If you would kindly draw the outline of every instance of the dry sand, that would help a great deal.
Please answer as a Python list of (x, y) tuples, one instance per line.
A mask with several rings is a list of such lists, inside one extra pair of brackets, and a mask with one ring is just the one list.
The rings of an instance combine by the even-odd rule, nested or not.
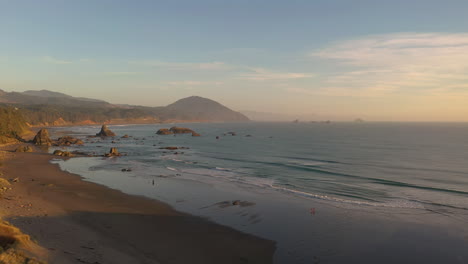
[[(31, 153), (9, 153), (1, 170), (5, 179), (19, 178), (18, 182), (12, 183), (12, 190), (4, 192), (0, 205), (0, 215), (27, 234), (47, 251), (45, 259), (49, 263), (91, 263), (95, 264), (142, 263), (204, 263), (271, 263), (275, 249), (274, 242), (243, 233), (230, 228), (213, 223), (201, 218), (178, 212), (164, 203), (142, 197), (128, 195), (93, 183), (82, 181), (81, 177), (61, 171), (58, 166), (48, 162), (54, 157), (41, 151)], [(11, 145), (7, 150), (15, 149)]]

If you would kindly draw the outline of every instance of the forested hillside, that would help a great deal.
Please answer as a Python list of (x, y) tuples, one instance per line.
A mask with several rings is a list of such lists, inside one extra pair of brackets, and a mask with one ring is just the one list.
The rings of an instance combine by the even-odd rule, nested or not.
[(24, 118), (20, 111), (16, 108), (10, 107), (0, 107), (0, 144), (8, 143), (14, 141), (27, 131), (28, 131), (28, 127)]
[(205, 98), (194, 96), (178, 100), (177, 102), (161, 107), (150, 107), (130, 105), (124, 105), (112, 104), (101, 100), (79, 97), (75, 97), (61, 93), (46, 90), (18, 92), (6, 92), (0, 89), (0, 107), (15, 107), (24, 117), (24, 121), (34, 126), (55, 126), (110, 123), (148, 123), (171, 122), (181, 122), (185, 121), (194, 122), (229, 122), (248, 121), (247, 117), (240, 113), (232, 110), (215, 101)]

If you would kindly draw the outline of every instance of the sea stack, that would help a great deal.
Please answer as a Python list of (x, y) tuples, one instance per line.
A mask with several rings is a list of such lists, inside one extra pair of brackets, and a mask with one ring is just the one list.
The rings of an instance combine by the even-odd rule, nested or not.
[(105, 156), (107, 157), (120, 156), (122, 155), (118, 152), (117, 148), (113, 147), (112, 147), (109, 152), (110, 153), (106, 153)]
[(107, 125), (104, 124), (104, 126), (103, 124), (100, 132), (96, 134), (96, 136), (103, 137), (113, 137), (117, 135), (109, 129), (108, 129)]
[(52, 144), (52, 142), (49, 136), (48, 130), (44, 128), (42, 128), (36, 135), (33, 140), (32, 142), (36, 145), (49, 146), (53, 145)]

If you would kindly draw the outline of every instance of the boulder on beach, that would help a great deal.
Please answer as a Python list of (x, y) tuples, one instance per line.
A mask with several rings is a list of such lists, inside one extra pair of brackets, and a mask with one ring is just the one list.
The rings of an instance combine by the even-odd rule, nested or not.
[(161, 135), (170, 135), (174, 133), (168, 129), (162, 128), (164, 129), (159, 129), (156, 133), (156, 134)]
[(66, 151), (64, 151), (61, 156), (66, 157), (71, 157), (74, 155), (70, 152)]
[(14, 150), (16, 151), (14, 152), (33, 152), (33, 150), (31, 146), (20, 146)]
[(125, 135), (120, 138), (129, 138), (129, 137), (126, 133)]
[(57, 156), (68, 157), (72, 157), (73, 155), (72, 153), (67, 151), (55, 150), (53, 153), (53, 155)]
[(32, 142), (36, 145), (49, 146), (53, 145), (52, 144), (52, 142), (49, 136), (48, 130), (44, 128), (42, 128), (36, 135), (33, 140)]
[(117, 135), (109, 129), (108, 129), (107, 125), (103, 124), (105, 125), (102, 125), (101, 130), (100, 132), (96, 134), (96, 136), (101, 137), (113, 137)]

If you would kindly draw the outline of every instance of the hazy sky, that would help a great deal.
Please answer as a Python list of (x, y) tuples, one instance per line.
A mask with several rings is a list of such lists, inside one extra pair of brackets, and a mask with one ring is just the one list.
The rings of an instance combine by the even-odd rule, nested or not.
[(47, 89), (72, 95), (103, 99), (113, 103), (139, 104), (153, 106), (165, 105), (186, 96), (198, 95), (214, 99), (236, 110), (284, 113), (313, 118), (353, 119), (358, 117), (370, 120), (468, 121), (468, 1), (412, 0), (355, 0), (259, 1), (251, 0), (221, 1), (191, 1), (43, 0), (0, 0), (0, 89), (11, 91)]

